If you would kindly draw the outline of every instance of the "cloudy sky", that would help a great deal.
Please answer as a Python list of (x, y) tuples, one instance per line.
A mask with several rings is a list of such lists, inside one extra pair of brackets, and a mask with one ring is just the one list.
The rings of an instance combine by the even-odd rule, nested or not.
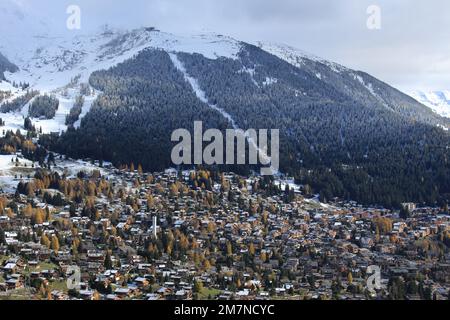
[[(82, 32), (88, 32), (106, 23), (112, 26), (126, 28), (144, 26), (154, 26), (164, 31), (178, 33), (216, 32), (249, 42), (264, 41), (284, 43), (355, 69), (366, 71), (382, 80), (403, 90), (421, 89), (432, 90), (450, 89), (450, 0), (409, 1), (405, 0), (230, 0), (222, 1), (202, 0), (12, 0), (23, 4), (36, 11), (49, 17), (54, 25), (65, 28), (67, 16), (66, 11), (68, 5), (75, 4), (81, 8)], [(367, 29), (367, 7), (376, 4), (381, 10), (381, 30), (371, 30)]]

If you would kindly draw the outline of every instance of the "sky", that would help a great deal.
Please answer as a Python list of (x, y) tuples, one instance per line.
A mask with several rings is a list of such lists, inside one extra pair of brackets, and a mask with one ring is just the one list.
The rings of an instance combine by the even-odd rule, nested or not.
[[(264, 41), (287, 44), (313, 54), (342, 64), (353, 69), (362, 70), (404, 91), (419, 90), (450, 90), (450, 0), (411, 1), (407, 0), (228, 0), (219, 1), (209, 0), (29, 0), (0, 0), (0, 2), (13, 1), (47, 18), (54, 31), (66, 29), (67, 11), (68, 5), (78, 5), (81, 11), (81, 30), (76, 32), (92, 32), (104, 24), (119, 28), (131, 28), (145, 26), (153, 26), (163, 31), (181, 34), (212, 32), (230, 36), (239, 40), (250, 42)], [(379, 21), (380, 29), (368, 29), (367, 19), (374, 17), (366, 12), (370, 5), (376, 5), (380, 10)]]

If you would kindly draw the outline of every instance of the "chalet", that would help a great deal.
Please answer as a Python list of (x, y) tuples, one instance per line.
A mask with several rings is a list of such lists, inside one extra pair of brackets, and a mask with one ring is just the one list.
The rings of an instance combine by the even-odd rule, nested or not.
[(2, 268), (5, 273), (9, 274), (13, 274), (17, 272), (18, 268), (17, 264), (13, 263), (8, 263)]
[(92, 290), (80, 290), (79, 293), (80, 298), (83, 300), (93, 300), (94, 296), (94, 291)]
[(24, 286), (22, 281), (19, 279), (15, 278), (11, 278), (6, 281), (6, 285), (8, 290), (13, 290), (22, 288)]
[(133, 282), (135, 283), (138, 288), (144, 288), (148, 286), (150, 284), (147, 278), (142, 277), (139, 277), (135, 278)]
[(57, 274), (55, 270), (42, 270), (41, 273), (42, 277), (44, 277), (46, 279), (50, 280), (55, 278)]
[(132, 290), (128, 288), (117, 288), (114, 292), (115, 295), (120, 299), (122, 299), (130, 297), (132, 294)]
[(150, 301), (155, 301), (160, 299), (160, 296), (157, 294), (155, 294), (151, 293), (153, 294), (148, 294), (146, 295), (146, 299)]
[(181, 289), (183, 290), (180, 290), (176, 291), (172, 298), (176, 300), (191, 300), (192, 298), (192, 292), (187, 290)]

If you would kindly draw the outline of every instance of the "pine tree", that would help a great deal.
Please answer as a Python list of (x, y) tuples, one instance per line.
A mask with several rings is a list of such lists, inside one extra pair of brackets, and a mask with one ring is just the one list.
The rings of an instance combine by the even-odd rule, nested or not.
[(109, 270), (113, 268), (113, 265), (110, 253), (109, 254), (109, 250), (106, 254), (104, 264), (105, 269), (108, 270)]

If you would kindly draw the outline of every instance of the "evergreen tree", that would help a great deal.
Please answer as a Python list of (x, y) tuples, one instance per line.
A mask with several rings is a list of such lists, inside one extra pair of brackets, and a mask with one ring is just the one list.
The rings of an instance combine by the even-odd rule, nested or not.
[(405, 220), (411, 217), (411, 214), (408, 208), (404, 207), (402, 207), (400, 211), (399, 215), (401, 219), (405, 219)]
[(113, 268), (113, 265), (110, 253), (109, 254), (109, 250), (106, 254), (104, 264), (105, 269), (108, 270), (109, 270)]

